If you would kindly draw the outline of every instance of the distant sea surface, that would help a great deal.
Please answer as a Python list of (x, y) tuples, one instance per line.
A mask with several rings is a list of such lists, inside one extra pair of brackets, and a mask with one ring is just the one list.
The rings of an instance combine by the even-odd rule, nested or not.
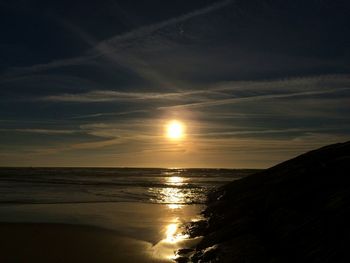
[(0, 168), (0, 204), (24, 204), (28, 203), (35, 204), (74, 203), (119, 202), (134, 202), (166, 204), (170, 205), (201, 204), (205, 202), (207, 193), (214, 188), (229, 182), (239, 179), (257, 171), (248, 169), (169, 169), (147, 168)]

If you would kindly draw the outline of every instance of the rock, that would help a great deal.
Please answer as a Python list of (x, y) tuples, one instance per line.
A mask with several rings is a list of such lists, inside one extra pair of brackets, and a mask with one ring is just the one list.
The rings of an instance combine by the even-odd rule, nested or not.
[(181, 248), (183, 249), (178, 249), (175, 254), (178, 255), (186, 255), (194, 251), (194, 249), (192, 248)]
[(188, 228), (196, 235), (205, 235), (191, 258), (192, 262), (263, 263), (281, 262), (288, 263), (337, 263), (350, 262), (350, 255), (346, 249), (350, 243), (350, 197), (350, 142), (325, 147), (307, 153), (263, 171), (228, 184), (209, 194), (207, 207), (203, 214), (208, 220)]
[(186, 257), (178, 257), (174, 259), (176, 261), (174, 262), (181, 263), (186, 263), (190, 260)]
[(191, 222), (185, 225), (185, 232), (193, 238), (196, 237), (203, 235), (205, 231), (207, 228), (208, 222), (205, 220), (199, 220), (201, 221)]
[(219, 248), (219, 246), (218, 245), (214, 245), (212, 246), (207, 248), (203, 250), (202, 260), (205, 262), (213, 261), (217, 256)]

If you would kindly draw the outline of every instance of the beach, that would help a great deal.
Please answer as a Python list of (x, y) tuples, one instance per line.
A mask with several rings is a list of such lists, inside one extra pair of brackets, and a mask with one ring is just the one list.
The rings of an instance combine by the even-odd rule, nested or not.
[(191, 247), (200, 241), (201, 237), (191, 238), (185, 233), (184, 224), (202, 219), (200, 213), (204, 209), (206, 194), (213, 189), (230, 181), (236, 180), (253, 172), (249, 170), (195, 169), (170, 169), (118, 168), (112, 169), (92, 168), (4, 168), (0, 170), (0, 227), (1, 233), (0, 262), (169, 262), (173, 262), (176, 257), (175, 253), (178, 249)]
[(182, 234), (181, 224), (197, 219), (200, 211), (204, 206), (200, 205), (189, 205), (175, 206), (159, 204), (151, 204), (124, 202), (115, 203), (86, 203), (64, 204), (39, 204), (1, 205), (0, 210), (1, 251), (0, 256), (0, 262), (141, 262), (172, 262), (175, 256), (174, 251), (180, 248), (192, 245), (199, 240), (191, 239)]
[(122, 237), (112, 231), (87, 226), (56, 224), (22, 223), (8, 224), (4, 223), (0, 225), (1, 237), (0, 242), (1, 248), (0, 261), (3, 262), (146, 262), (169, 262), (169, 260), (153, 257), (151, 253), (151, 243), (126, 237)]

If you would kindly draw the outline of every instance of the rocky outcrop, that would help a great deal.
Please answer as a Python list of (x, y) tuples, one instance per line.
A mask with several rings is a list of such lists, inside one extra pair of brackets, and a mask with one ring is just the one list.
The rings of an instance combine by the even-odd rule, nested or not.
[(229, 184), (222, 187), (209, 195), (208, 206), (203, 213), (208, 220), (190, 226), (188, 231), (194, 235), (202, 234), (204, 238), (199, 244), (192, 258), (192, 262), (276, 263), (274, 262), (293, 263), (312, 262), (325, 263), (350, 262), (350, 254), (348, 250), (350, 242), (350, 142), (328, 146), (312, 151), (268, 169)]

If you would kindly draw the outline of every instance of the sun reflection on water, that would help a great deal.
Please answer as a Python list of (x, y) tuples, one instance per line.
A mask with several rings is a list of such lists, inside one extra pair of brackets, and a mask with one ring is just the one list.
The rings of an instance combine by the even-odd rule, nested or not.
[(167, 207), (171, 209), (181, 209), (183, 206), (184, 205), (176, 204), (167, 204)]
[[(163, 195), (165, 203), (167, 203), (168, 208), (173, 209), (179, 209), (182, 207), (181, 203), (185, 203), (186, 200), (185, 195), (181, 190), (182, 189), (174, 188), (166, 188), (162, 189), (161, 194)], [(184, 178), (179, 176), (172, 176), (167, 178), (167, 184), (178, 186), (183, 185), (184, 181)]]
[(172, 223), (166, 226), (166, 237), (164, 240), (167, 242), (171, 243), (175, 243), (185, 239), (189, 237), (188, 235), (184, 234), (179, 231), (179, 224), (177, 223)]
[(179, 176), (172, 176), (167, 178), (167, 183), (173, 185), (182, 185), (184, 182), (184, 178)]
[(173, 188), (163, 188), (160, 193), (162, 196), (163, 201), (164, 199), (164, 203), (171, 204), (180, 204), (185, 203), (186, 199), (185, 193), (182, 191), (181, 190), (183, 189)]
[(174, 242), (175, 240), (175, 236), (174, 236), (177, 230), (177, 224), (169, 224), (166, 228), (166, 236), (165, 240), (169, 242)]
[(182, 229), (180, 220), (178, 217), (174, 217), (169, 223), (165, 225), (162, 232), (164, 233), (164, 238), (156, 244), (153, 248), (154, 254), (157, 258), (161, 258), (166, 259), (175, 260), (177, 257), (174, 252), (178, 249), (184, 247), (190, 246), (195, 240), (189, 238), (189, 235), (185, 234)]
[(158, 243), (153, 246), (153, 252), (155, 257), (159, 259), (164, 259), (174, 261), (180, 256), (175, 253), (176, 249), (192, 247), (197, 244), (200, 238), (190, 238), (188, 234), (185, 233), (183, 225), (184, 222), (188, 222), (194, 220), (194, 218), (188, 218), (185, 220), (187, 205), (191, 204), (201, 196), (200, 188), (193, 187), (189, 178), (180, 176), (180, 173), (171, 171), (166, 171), (163, 178), (164, 187), (155, 187), (149, 188), (149, 193), (151, 197), (151, 201), (158, 203), (164, 204), (170, 209), (166, 212), (168, 215), (167, 220), (162, 227), (161, 232), (163, 237)]
[(184, 177), (180, 176), (177, 172), (175, 176), (172, 173), (170, 177), (167, 173), (167, 176), (163, 177), (164, 186), (158, 187), (153, 187), (147, 188), (150, 196), (150, 201), (153, 203), (157, 203), (166, 204), (168, 208), (173, 210), (175, 209), (179, 210), (185, 205), (194, 203), (201, 202), (205, 199), (205, 194), (204, 196), (205, 189), (197, 186), (189, 181), (191, 179)]

